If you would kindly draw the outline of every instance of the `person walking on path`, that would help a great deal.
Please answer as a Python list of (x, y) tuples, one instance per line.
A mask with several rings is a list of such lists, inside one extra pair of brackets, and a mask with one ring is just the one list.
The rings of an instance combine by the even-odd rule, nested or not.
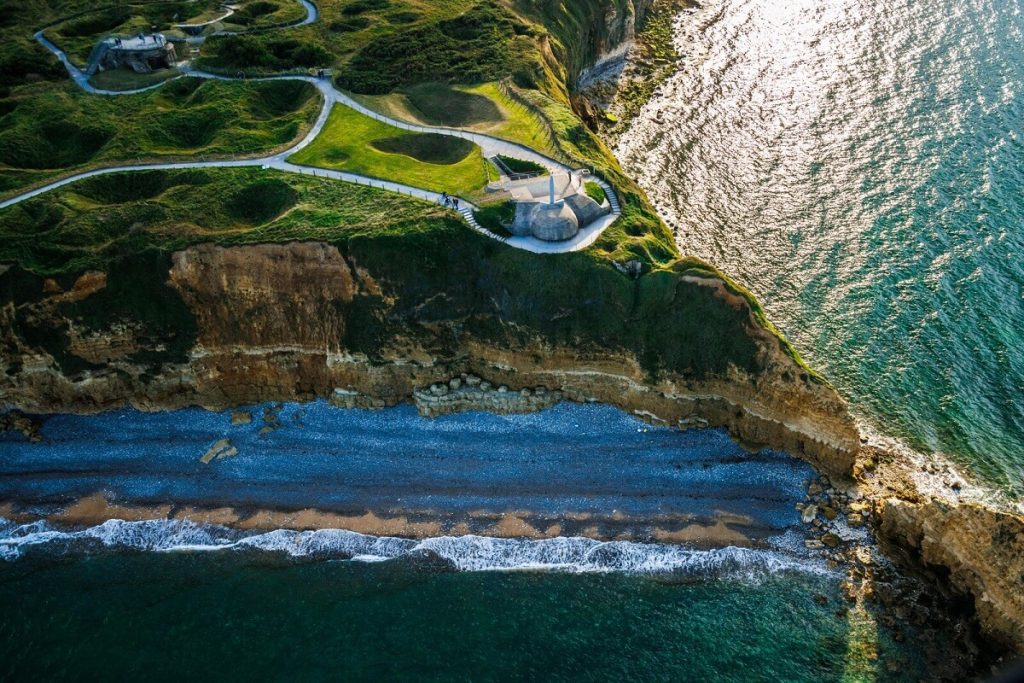
[(456, 211), (459, 209), (459, 202), (458, 198), (452, 198), (453, 206)]

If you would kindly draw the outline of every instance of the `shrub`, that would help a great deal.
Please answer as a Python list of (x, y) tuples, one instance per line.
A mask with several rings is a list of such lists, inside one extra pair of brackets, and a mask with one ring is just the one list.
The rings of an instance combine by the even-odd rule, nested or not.
[(265, 45), (253, 36), (240, 35), (242, 36), (228, 36), (219, 42), (217, 54), (221, 62), (229, 66), (240, 68), (255, 67), (275, 67), (279, 60), (271, 53)]
[(532, 174), (546, 175), (548, 172), (544, 166), (530, 161), (499, 155), (498, 157), (503, 164), (513, 173)]

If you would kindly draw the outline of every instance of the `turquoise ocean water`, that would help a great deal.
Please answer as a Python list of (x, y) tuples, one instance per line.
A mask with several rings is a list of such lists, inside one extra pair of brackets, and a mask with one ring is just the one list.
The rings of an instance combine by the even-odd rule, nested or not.
[(856, 0), (709, 0), (704, 10), (683, 19), (680, 43), (687, 66), (669, 82), (618, 150), (626, 168), (640, 180), (673, 228), (684, 252), (705, 257), (752, 289), (805, 357), (837, 385), (862, 420), (881, 433), (897, 436), (917, 449), (946, 453), (1004, 491), (1024, 493), (1024, 108), (1024, 8), (1016, 0), (897, 0), (885, 3)]

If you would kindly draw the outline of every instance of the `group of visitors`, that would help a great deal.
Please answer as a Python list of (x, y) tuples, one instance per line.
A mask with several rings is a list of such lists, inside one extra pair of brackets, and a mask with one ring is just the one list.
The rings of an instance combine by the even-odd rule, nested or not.
[(459, 209), (459, 200), (457, 197), (453, 197), (449, 196), (446, 192), (442, 192), (441, 197), (442, 203), (445, 207), (449, 207), (454, 208), (457, 212)]

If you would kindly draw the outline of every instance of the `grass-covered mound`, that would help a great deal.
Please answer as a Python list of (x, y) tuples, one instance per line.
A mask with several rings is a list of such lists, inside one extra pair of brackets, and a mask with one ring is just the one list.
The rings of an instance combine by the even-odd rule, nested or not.
[(414, 111), (422, 121), (431, 125), (461, 127), (490, 123), (498, 123), (504, 119), (502, 113), (494, 102), (482, 95), (454, 88), (447, 84), (439, 83), (426, 83), (408, 87), (403, 92)]
[(511, 74), (523, 84), (535, 84), (543, 68), (535, 59), (537, 52), (532, 30), (529, 26), (495, 0), (484, 0), (457, 17), (382, 36), (355, 55), (342, 69), (336, 80), (340, 87), (357, 93), (383, 94), (401, 87), (433, 81), (476, 83), (497, 80)]
[(250, 0), (237, 4), (238, 10), (224, 21), (224, 30), (252, 30), (284, 25), (301, 21), (306, 17), (306, 9), (296, 0)]
[[(484, 187), (487, 181), (486, 165), (478, 146), (461, 140), (438, 136), (424, 136), (387, 125), (344, 106), (335, 106), (324, 129), (312, 144), (291, 157), (290, 161), (301, 165), (347, 171), (434, 191), (466, 196), (472, 195)], [(414, 156), (410, 152), (425, 154), (429, 145), (439, 149), (449, 146), (456, 152), (444, 152), (451, 159), (460, 159), (456, 162), (426, 162)], [(471, 144), (471, 150), (463, 155), (464, 144)], [(435, 150), (435, 158), (442, 155)]]
[(501, 164), (513, 173), (520, 174), (526, 174), (547, 175), (548, 171), (546, 167), (531, 161), (518, 159), (502, 155), (498, 155)]
[(262, 180), (244, 186), (231, 194), (225, 205), (226, 214), (244, 225), (259, 225), (268, 223), (279, 217), (295, 205), (298, 199), (298, 192), (282, 179), (275, 178)]
[(310, 127), (320, 102), (314, 86), (300, 82), (262, 82), (230, 83), (184, 77), (148, 93), (111, 98), (86, 94), (70, 83), (60, 88), (24, 89), (4, 102), (8, 111), (0, 120), (0, 193), (6, 194), (63, 173), (97, 165), (153, 159), (193, 159), (197, 157), (248, 155), (268, 152), (291, 143)]
[(476, 145), (468, 140), (437, 134), (412, 134), (373, 140), (370, 144), (377, 150), (391, 154), (401, 154), (426, 163), (444, 165), (456, 164), (463, 160), (476, 149)]
[(508, 228), (514, 220), (516, 211), (515, 203), (511, 201), (502, 201), (481, 206), (474, 214), (477, 221), (483, 228), (501, 237), (510, 237), (511, 233)]
[(356, 95), (358, 99), (367, 106), (392, 118), (427, 125), (463, 128), (515, 142), (543, 153), (552, 154), (557, 152), (550, 133), (539, 116), (521, 103), (514, 100), (507, 94), (508, 87), (500, 83), (489, 82), (475, 85), (456, 85), (444, 83), (431, 83), (421, 84), (385, 95)]
[(161, 83), (181, 76), (181, 71), (175, 67), (171, 69), (158, 69), (146, 74), (140, 74), (128, 69), (115, 69), (100, 71), (90, 77), (89, 82), (92, 86), (101, 90), (120, 92), (139, 90), (152, 87)]
[[(437, 2), (423, 2), (419, 0), (316, 0), (320, 20), (314, 23), (281, 31), (267, 31), (252, 33), (246, 36), (211, 36), (205, 45), (198, 66), (207, 69), (232, 73), (240, 69), (253, 73), (297, 70), (309, 68), (310, 55), (316, 55), (320, 66), (341, 65), (365, 47), (383, 37), (456, 17), (475, 5), (477, 0), (445, 0)], [(287, 40), (305, 47), (306, 51), (287, 50)], [(272, 0), (280, 4), (285, 0)]]
[(342, 234), (385, 233), (414, 235), (446, 221), (467, 230), (454, 214), (436, 205), (369, 188), (301, 175), (248, 169), (196, 169), (177, 171), (148, 171), (95, 176), (0, 211), (0, 263), (16, 262), (38, 274), (58, 277), (93, 269), (104, 270), (123, 255), (154, 249), (173, 251), (196, 243), (213, 241), (223, 245), (314, 239), (332, 241)]

